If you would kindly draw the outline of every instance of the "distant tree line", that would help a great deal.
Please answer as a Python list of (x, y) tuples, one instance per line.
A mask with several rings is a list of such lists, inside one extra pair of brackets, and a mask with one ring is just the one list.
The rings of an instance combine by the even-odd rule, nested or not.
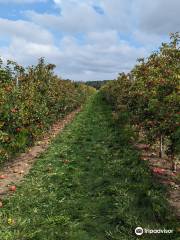
[(108, 82), (112, 80), (102, 80), (100, 81), (88, 81), (84, 83), (87, 85), (93, 87), (97, 89), (99, 89)]

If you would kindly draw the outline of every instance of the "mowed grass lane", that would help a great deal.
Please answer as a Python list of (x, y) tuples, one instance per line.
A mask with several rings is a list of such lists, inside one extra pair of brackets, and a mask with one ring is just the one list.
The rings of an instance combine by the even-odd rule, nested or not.
[[(168, 211), (165, 199), (164, 191), (153, 179), (145, 163), (139, 160), (138, 151), (137, 153), (129, 142), (132, 135), (132, 131), (123, 125), (116, 127), (112, 119), (111, 109), (104, 103), (99, 93), (92, 97), (82, 111), (70, 125), (66, 127), (62, 134), (55, 139), (48, 151), (41, 155), (31, 171), (14, 195), (3, 202), (4, 206), (0, 211), (0, 240), (26, 240), (30, 239), (37, 240), (103, 240), (108, 239), (127, 240), (138, 239), (134, 233), (135, 227), (140, 226), (153, 229), (160, 228), (174, 228), (174, 224)], [(176, 235), (161, 235), (157, 234), (152, 236), (143, 235), (140, 239), (177, 239)]]

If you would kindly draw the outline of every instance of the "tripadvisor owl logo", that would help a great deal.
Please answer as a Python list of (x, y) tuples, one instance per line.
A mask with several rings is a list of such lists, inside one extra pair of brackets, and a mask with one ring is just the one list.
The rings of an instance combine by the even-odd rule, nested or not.
[(135, 232), (135, 234), (139, 236), (143, 234), (143, 232), (144, 232), (142, 227), (136, 227)]
[(150, 229), (144, 228), (144, 229), (141, 227), (136, 227), (135, 229), (135, 233), (138, 237), (139, 236), (143, 234), (171, 234), (175, 231), (172, 229)]

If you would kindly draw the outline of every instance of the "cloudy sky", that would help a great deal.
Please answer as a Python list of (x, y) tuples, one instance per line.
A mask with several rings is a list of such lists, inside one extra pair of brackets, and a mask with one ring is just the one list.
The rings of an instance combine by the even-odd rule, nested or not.
[(93, 80), (114, 79), (120, 71), (129, 71), (136, 62), (136, 58), (147, 56), (152, 50), (156, 50), (160, 45), (162, 41), (167, 41), (169, 32), (180, 31), (180, 19), (179, 15), (180, 7), (180, 0), (86, 0), (0, 0), (0, 56), (4, 59), (12, 59), (25, 66), (36, 63), (38, 58), (43, 57), (50, 63), (55, 63), (57, 67), (57, 73), (64, 78), (68, 78), (76, 80)]

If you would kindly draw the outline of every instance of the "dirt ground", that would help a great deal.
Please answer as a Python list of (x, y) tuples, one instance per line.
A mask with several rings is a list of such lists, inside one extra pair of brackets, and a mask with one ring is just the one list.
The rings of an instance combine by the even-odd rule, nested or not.
[(148, 145), (144, 144), (138, 144), (137, 143), (136, 148), (141, 151), (141, 159), (145, 161), (148, 161), (148, 164), (151, 170), (154, 175), (159, 181), (161, 183), (167, 186), (168, 194), (168, 200), (174, 212), (178, 219), (180, 219), (180, 164), (177, 164), (177, 169), (174, 173), (171, 169), (171, 164), (167, 157), (161, 158), (158, 157), (158, 153), (153, 149), (151, 149)]
[(0, 200), (8, 194), (12, 194), (15, 189), (16, 189), (16, 185), (22, 180), (24, 176), (28, 174), (29, 171), (33, 165), (39, 155), (45, 151), (48, 147), (53, 139), (64, 129), (64, 127), (72, 121), (77, 113), (81, 110), (77, 109), (69, 114), (63, 119), (62, 119), (55, 123), (41, 141), (36, 142), (33, 147), (30, 148), (27, 152), (22, 154), (16, 158), (6, 163), (4, 167), (0, 171)]

